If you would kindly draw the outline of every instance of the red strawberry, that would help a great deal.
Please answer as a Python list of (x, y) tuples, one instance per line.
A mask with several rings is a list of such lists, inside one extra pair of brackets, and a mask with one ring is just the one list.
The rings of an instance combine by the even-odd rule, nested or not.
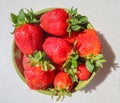
[(35, 18), (33, 13), (32, 11), (28, 11), (28, 13), (25, 13), (22, 8), (19, 13), (20, 14), (16, 16), (15, 14), (11, 14), (12, 23), (13, 22), (15, 27), (16, 27), (14, 32), (14, 36), (15, 42), (21, 51), (25, 54), (31, 54), (36, 50), (41, 50), (42, 48), (42, 42), (43, 34), (42, 30), (39, 26), (38, 24), (34, 24), (38, 22)]
[(21, 26), (16, 29), (14, 33), (14, 38), (17, 45), (21, 51), (25, 54), (31, 54), (36, 50), (42, 50), (42, 39), (43, 35), (42, 30), (38, 25), (34, 24), (25, 24)]
[(86, 56), (87, 56), (91, 54), (95, 55), (100, 53), (101, 51), (101, 43), (99, 39), (96, 31), (92, 29), (87, 29), (79, 33), (76, 40), (77, 40), (77, 45), (76, 45), (79, 55), (83, 57)]
[(69, 17), (68, 13), (63, 9), (59, 8), (58, 8), (51, 10), (43, 14), (40, 18), (40, 26), (47, 32), (53, 35), (58, 36), (63, 36), (67, 34), (67, 29), (68, 25), (67, 21), (66, 21)]
[(65, 89), (66, 91), (70, 91), (72, 89), (73, 85), (72, 81), (69, 75), (65, 72), (60, 72), (55, 76), (54, 83), (54, 87), (59, 90), (61, 89)]
[(86, 29), (86, 27), (88, 20), (87, 22), (87, 17), (85, 16), (81, 16), (81, 15), (77, 13), (77, 9), (75, 8), (76, 9), (71, 8), (70, 10), (66, 10), (61, 8), (57, 8), (53, 9), (43, 14), (40, 18), (40, 25), (44, 30), (52, 35), (57, 36), (63, 36), (68, 35), (70, 36), (72, 31), (79, 31), (85, 29)]
[(44, 59), (43, 61), (44, 57), (43, 53), (39, 52), (35, 52), (33, 56), (28, 55), (30, 56), (28, 56), (24, 55), (23, 58), (23, 64), (25, 71), (24, 69), (24, 74), (28, 85), (30, 88), (35, 90), (42, 89), (46, 89), (52, 82), (54, 78), (54, 70), (49, 70), (52, 69), (51, 63), (50, 65), (49, 62), (45, 60)]
[(90, 79), (89, 78), (91, 74), (87, 69), (87, 68), (85, 64), (80, 64), (82, 65), (79, 65), (77, 69), (77, 73), (78, 79), (83, 81), (84, 80)]
[(72, 90), (73, 84), (71, 77), (65, 72), (62, 71), (60, 72), (56, 75), (53, 84), (54, 82), (54, 87), (53, 91), (55, 92), (53, 95), (53, 96), (56, 95), (58, 96), (57, 101), (61, 99), (61, 96), (63, 101), (65, 95), (70, 96), (71, 96), (71, 92), (70, 91)]
[(27, 83), (30, 88), (35, 90), (40, 89), (45, 89), (52, 83), (54, 76), (54, 71), (45, 71), (41, 70), (41, 67), (39, 66), (33, 66), (35, 67), (31, 67), (30, 69), (24, 71), (24, 73)]
[(46, 53), (48, 56), (54, 63), (62, 65), (60, 64), (63, 64), (65, 62), (69, 55), (72, 51), (72, 46), (65, 40), (61, 38), (52, 37), (48, 37), (43, 44), (43, 48)]

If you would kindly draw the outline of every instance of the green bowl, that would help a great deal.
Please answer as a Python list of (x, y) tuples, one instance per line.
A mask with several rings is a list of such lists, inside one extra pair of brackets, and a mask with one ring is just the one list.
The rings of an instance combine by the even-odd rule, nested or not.
[[(24, 82), (26, 83), (26, 80), (24, 76), (24, 69), (22, 63), (23, 54), (17, 46), (15, 42), (14, 41), (13, 39), (12, 52), (13, 62), (15, 69), (19, 76), (23, 81)], [(96, 75), (96, 71), (94, 71), (88, 80), (84, 81), (80, 81), (75, 87), (73, 91), (72, 89), (72, 92), (79, 91), (80, 90), (90, 83), (90, 82), (94, 77)], [(53, 93), (52, 91), (48, 89), (49, 90), (35, 90), (41, 93), (49, 95), (53, 95), (54, 91)], [(48, 11), (53, 9), (55, 8), (48, 8), (46, 9), (41, 10), (35, 13), (37, 14), (35, 15), (39, 16)], [(90, 24), (92, 23), (88, 23), (87, 28), (89, 28), (94, 29), (92, 25)]]

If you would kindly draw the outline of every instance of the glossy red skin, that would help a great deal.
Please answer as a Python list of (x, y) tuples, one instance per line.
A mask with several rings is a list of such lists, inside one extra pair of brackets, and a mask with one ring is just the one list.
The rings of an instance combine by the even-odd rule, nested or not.
[(77, 43), (76, 47), (78, 51), (79, 55), (83, 57), (89, 55), (90, 54), (94, 54), (95, 55), (101, 52), (101, 50), (102, 46), (99, 38), (96, 31), (92, 29), (89, 29), (85, 30), (79, 33), (77, 37), (76, 36)]
[(79, 80), (83, 81), (84, 80), (88, 80), (91, 74), (87, 69), (85, 65), (86, 64), (82, 64), (78, 66), (77, 71), (77, 75)]
[(24, 25), (17, 27), (19, 28), (16, 28), (14, 35), (15, 42), (21, 51), (25, 54), (31, 54), (36, 50), (42, 50), (42, 44), (43, 34), (42, 29), (38, 26), (40, 25), (34, 24), (22, 24)]
[(60, 72), (55, 76), (54, 83), (54, 87), (56, 88), (63, 89), (67, 89), (67, 91), (70, 91), (72, 89), (73, 85), (72, 81), (69, 75), (65, 72)]
[(54, 76), (54, 71), (52, 70), (53, 71), (47, 70), (49, 71), (43, 71), (40, 66), (31, 66), (30, 63), (25, 63), (28, 62), (28, 59), (24, 54), (23, 59), (23, 65), (25, 70), (24, 71), (24, 75), (28, 85), (31, 89), (36, 90), (41, 89), (45, 89), (53, 82)]
[(66, 20), (70, 17), (69, 16), (68, 14), (64, 9), (58, 8), (51, 10), (43, 14), (40, 18), (40, 26), (47, 32), (52, 35), (57, 36), (63, 36), (67, 34), (67, 30), (68, 24)]
[(47, 37), (43, 44), (43, 48), (46, 53), (51, 60), (55, 63), (60, 65), (63, 64), (68, 57), (72, 51), (72, 47), (70, 43), (65, 40), (61, 38), (52, 37), (48, 37), (48, 39)]

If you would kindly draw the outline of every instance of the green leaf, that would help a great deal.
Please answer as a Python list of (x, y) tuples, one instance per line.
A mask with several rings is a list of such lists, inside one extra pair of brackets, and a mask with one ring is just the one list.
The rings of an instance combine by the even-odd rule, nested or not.
[(40, 65), (42, 68), (41, 69), (45, 71), (50, 70), (54, 70), (55, 68), (51, 61), (48, 59), (46, 54), (45, 53), (45, 52), (40, 51), (36, 51), (32, 54), (34, 55), (29, 55), (28, 58), (30, 59), (31, 65), (32, 66)]
[(15, 25), (17, 22), (17, 16), (15, 14), (11, 13), (11, 20)]
[[(101, 67), (103, 67), (103, 63), (107, 61), (105, 60), (103, 55), (101, 54), (99, 54), (95, 55), (91, 54), (85, 57), (85, 58), (88, 63), (89, 64), (93, 65), (95, 69)], [(88, 64), (88, 66), (89, 66), (89, 65)]]
[(19, 12), (19, 16), (18, 14), (17, 18), (19, 24), (25, 23), (25, 14), (22, 8)]
[(99, 59), (101, 60), (97, 60), (96, 63), (96, 67), (101, 67), (102, 68), (103, 67), (102, 64), (107, 61), (104, 59)]
[(41, 68), (45, 71), (47, 71), (48, 70), (47, 63), (45, 60), (43, 63), (43, 68)]
[(85, 16), (81, 16), (79, 21), (80, 21), (81, 24), (84, 24), (88, 22), (88, 18)]
[(37, 20), (35, 14), (34, 14), (32, 9), (28, 10), (27, 8), (25, 12), (23, 9), (21, 9), (18, 14), (19, 15), (16, 15), (12, 13), (11, 14), (11, 18), (13, 19), (11, 19), (15, 27), (17, 27), (23, 24), (28, 23), (39, 23), (39, 20)]
[[(69, 17), (67, 20), (68, 25), (67, 32), (68, 32), (70, 37), (71, 33), (71, 31), (73, 31), (78, 31), (82, 30), (87, 29), (87, 25), (88, 19), (86, 16), (82, 16), (78, 13), (77, 12), (77, 8), (74, 9), (72, 6), (71, 10), (68, 11)], [(71, 30), (70, 32), (70, 28)]]
[(51, 69), (49, 70), (55, 70), (55, 66), (53, 66), (53, 65), (49, 63), (48, 65)]
[(77, 66), (77, 62), (76, 58), (72, 58), (72, 68), (76, 68)]
[(79, 56), (77, 51), (75, 49), (69, 56), (67, 60), (65, 62), (62, 67), (66, 73), (67, 72), (69, 74), (73, 82), (77, 82), (78, 80), (77, 76), (76, 76), (78, 64), (78, 60)]
[(87, 66), (88, 71), (92, 73), (92, 72), (94, 69), (94, 65), (88, 60), (84, 63), (86, 63), (86, 68)]
[(75, 26), (71, 26), (71, 29), (74, 31), (79, 31), (81, 28), (81, 26), (77, 25), (73, 25)]

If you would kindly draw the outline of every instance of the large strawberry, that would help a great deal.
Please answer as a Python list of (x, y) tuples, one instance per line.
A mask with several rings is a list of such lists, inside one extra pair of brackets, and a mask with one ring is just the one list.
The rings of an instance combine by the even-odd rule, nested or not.
[(81, 32), (79, 32), (79, 33), (76, 40), (77, 40), (77, 43), (76, 48), (78, 51), (79, 55), (83, 57), (87, 56), (91, 54), (96, 55), (100, 53), (101, 51), (101, 43), (96, 31), (92, 29), (87, 29)]
[(66, 10), (62, 8), (57, 8), (53, 9), (43, 14), (40, 18), (40, 25), (44, 30), (52, 35), (57, 36), (64, 36), (68, 34), (70, 36), (72, 31), (80, 31), (81, 29), (85, 29), (86, 27), (87, 21), (87, 17), (79, 15), (77, 12), (77, 9), (73, 9), (73, 8), (69, 10)]
[(15, 42), (21, 51), (25, 54), (31, 54), (36, 50), (41, 50), (42, 48), (42, 44), (43, 34), (42, 30), (37, 23), (38, 23), (38, 21), (35, 17), (34, 13), (33, 12), (28, 10), (28, 11), (29, 12), (25, 13), (22, 8), (19, 12), (20, 13), (16, 16), (15, 14), (11, 14), (11, 19), (14, 24), (15, 28), (14, 34), (14, 38)]
[(48, 56), (54, 63), (59, 64), (60, 64), (60, 65), (64, 63), (72, 51), (72, 47), (70, 43), (65, 40), (61, 38), (53, 37), (50, 37), (46, 38), (45, 42), (43, 44), (43, 48), (46, 53)]
[(23, 64), (25, 71), (24, 69), (24, 74), (28, 85), (30, 88), (35, 90), (42, 89), (46, 89), (52, 82), (54, 78), (54, 70), (52, 69), (55, 69), (53, 65), (49, 63), (51, 62), (47, 60), (45, 56), (47, 56), (43, 53), (45, 52), (37, 52), (35, 51), (33, 55), (26, 56), (25, 54), (23, 57)]
[(56, 92), (58, 95), (58, 101), (61, 97), (62, 95), (64, 98), (64, 95), (70, 95), (70, 92), (73, 86), (73, 83), (71, 77), (65, 72), (60, 72), (55, 76), (54, 83), (54, 87), (56, 91)]
[(54, 9), (48, 12), (43, 14), (40, 18), (40, 26), (47, 32), (53, 35), (62, 36), (67, 34), (67, 29), (68, 25), (66, 20), (70, 17), (69, 16), (65, 10), (60, 8), (55, 8), (57, 9)]

